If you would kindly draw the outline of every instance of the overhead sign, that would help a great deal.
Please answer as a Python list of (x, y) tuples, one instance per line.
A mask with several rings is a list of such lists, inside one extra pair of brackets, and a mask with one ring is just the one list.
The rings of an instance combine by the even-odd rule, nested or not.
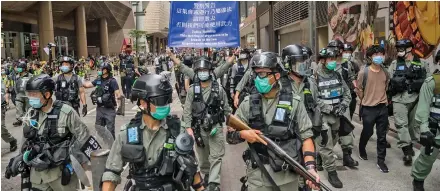
[(171, 4), (171, 10), (168, 43), (168, 47), (185, 47), (202, 48), (207, 47), (211, 48), (216, 47), (236, 47), (240, 46), (239, 24), (240, 24), (238, 3), (233, 1), (187, 1), (183, 2), (177, 1), (173, 1)]

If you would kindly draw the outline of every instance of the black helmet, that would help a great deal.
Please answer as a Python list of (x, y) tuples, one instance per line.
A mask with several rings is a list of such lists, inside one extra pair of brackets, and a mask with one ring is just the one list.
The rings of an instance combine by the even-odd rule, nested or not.
[(345, 51), (349, 51), (353, 52), (354, 50), (353, 46), (350, 44), (343, 44), (343, 50)]
[(183, 63), (187, 66), (191, 67), (193, 63), (193, 59), (191, 55), (188, 54), (184, 56), (183, 59)]
[(311, 48), (304, 46), (303, 47), (303, 55), (304, 53), (307, 57), (308, 56), (309, 59), (313, 54), (313, 52)]
[(106, 62), (104, 62), (103, 64), (102, 62), (101, 69), (101, 70), (106, 69), (109, 74), (112, 72), (112, 68), (110, 64)]
[(74, 61), (71, 57), (63, 56), (65, 57), (61, 57), (60, 60), (61, 63), (66, 62), (70, 63), (70, 65), (74, 65)]
[(311, 74), (310, 66), (310, 62), (306, 62), (306, 61), (309, 57), (306, 48), (296, 44), (292, 45), (290, 45), (284, 48), (282, 53), (283, 57), (283, 61), (286, 63), (285, 68), (289, 68), (291, 71), (296, 73), (299, 75), (303, 76), (307, 76)]
[(282, 49), (282, 56), (283, 62), (288, 62), (295, 61), (303, 61), (305, 60), (304, 55), (304, 51), (302, 46), (296, 44), (290, 45), (289, 45)]
[(210, 59), (205, 56), (201, 56), (199, 59), (194, 62), (194, 70), (196, 71), (202, 69), (206, 69), (210, 70), (212, 69), (212, 65), (211, 61), (208, 60)]
[(371, 45), (367, 50), (366, 55), (367, 57), (371, 57), (372, 55), (376, 53), (380, 53), (385, 54), (385, 50), (382, 46), (375, 44), (377, 45)]
[(23, 61), (22, 61), (17, 64), (17, 68), (22, 68), (24, 72), (25, 71), (27, 70), (27, 63)]
[(412, 41), (411, 41), (407, 39), (400, 39), (402, 40), (398, 40), (396, 43), (395, 47), (398, 48), (407, 48), (411, 47), (412, 49), (413, 45)]
[(326, 54), (325, 56), (326, 58), (330, 58), (334, 57), (332, 58), (338, 57), (339, 53), (338, 49), (331, 48), (326, 50)]
[(319, 52), (318, 57), (318, 59), (326, 59), (327, 55), (327, 49), (326, 48), (322, 48)]
[[(240, 51), (239, 59), (249, 59), (250, 57), (250, 53), (249, 49), (246, 48)], [(244, 55), (245, 53), (245, 57), (240, 55)]]
[(55, 83), (51, 77), (49, 75), (45, 74), (39, 74), (41, 75), (34, 76), (27, 81), (26, 86), (26, 91), (34, 91), (45, 92), (49, 91), (52, 92), (55, 88)]
[(338, 50), (340, 50), (344, 49), (344, 45), (340, 40), (336, 39), (337, 40), (332, 40), (328, 43), (327, 48), (338, 48)]
[(135, 82), (132, 87), (131, 100), (134, 101), (141, 99), (145, 100), (152, 103), (157, 106), (163, 106), (172, 103), (172, 94), (173, 90), (171, 85), (169, 81), (164, 76), (156, 74), (146, 74), (139, 77)]
[(438, 50), (435, 56), (435, 63), (436, 63), (440, 61), (440, 50)]
[(264, 53), (254, 55), (251, 61), (251, 67), (254, 68), (263, 68), (276, 69), (278, 64), (278, 57), (276, 53), (270, 52), (262, 52)]

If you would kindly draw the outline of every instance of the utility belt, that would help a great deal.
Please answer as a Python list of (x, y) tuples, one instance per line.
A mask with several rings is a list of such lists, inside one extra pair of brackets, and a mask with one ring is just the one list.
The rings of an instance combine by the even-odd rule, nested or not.
[(101, 96), (96, 95), (96, 90), (94, 90), (91, 94), (91, 98), (93, 105), (98, 105), (98, 107), (113, 108), (115, 108), (115, 104), (114, 95), (110, 94), (111, 93), (106, 93)]
[(157, 176), (135, 175), (130, 175), (132, 179), (133, 180), (129, 182), (124, 186), (124, 191), (176, 191), (177, 187), (175, 186), (171, 176)]
[[(283, 160), (278, 157), (275, 153), (270, 150), (266, 149), (268, 148), (262, 148), (265, 146), (258, 146), (258, 147), (254, 145), (256, 147), (247, 149), (243, 154), (243, 159), (247, 165), (248, 163), (253, 169), (260, 168), (257, 161), (258, 160), (264, 165), (269, 164), (269, 165), (275, 173), (276, 172), (285, 171), (290, 170), (288, 171), (294, 172), (294, 167), (289, 164)], [(251, 149), (255, 149), (255, 153), (258, 157), (258, 159), (255, 158), (253, 154), (252, 153)], [(283, 142), (277, 142), (283, 145), (287, 145), (288, 140)], [(293, 156), (293, 158), (297, 159), (298, 156)]]
[(331, 105), (336, 105), (340, 103), (341, 102), (341, 98), (336, 98), (334, 99), (322, 99), (322, 101), (324, 104)]

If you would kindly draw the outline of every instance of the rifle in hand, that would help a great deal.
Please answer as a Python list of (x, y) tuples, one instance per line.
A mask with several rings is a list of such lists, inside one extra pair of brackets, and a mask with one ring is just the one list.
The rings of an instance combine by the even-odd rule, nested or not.
[[(260, 134), (260, 139), (257, 141), (262, 142), (263, 139), (267, 144), (267, 147), (283, 160), (288, 163), (293, 167), (295, 172), (299, 174), (299, 175), (316, 184), (318, 184), (315, 177), (303, 167), (303, 166), (290, 156), (272, 140), (265, 136)], [(234, 115), (230, 114), (227, 118), (227, 120), (226, 124), (231, 127), (238, 131), (245, 130), (251, 130), (251, 128)], [(319, 184), (321, 190), (331, 191), (331, 189), (327, 186), (321, 182)]]

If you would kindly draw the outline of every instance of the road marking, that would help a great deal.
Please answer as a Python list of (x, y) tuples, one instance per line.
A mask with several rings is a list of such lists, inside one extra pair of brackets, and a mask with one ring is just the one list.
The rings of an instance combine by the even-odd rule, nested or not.
[(96, 108), (94, 108), (90, 110), (87, 112), (87, 116), (88, 115), (93, 112), (96, 111)]

